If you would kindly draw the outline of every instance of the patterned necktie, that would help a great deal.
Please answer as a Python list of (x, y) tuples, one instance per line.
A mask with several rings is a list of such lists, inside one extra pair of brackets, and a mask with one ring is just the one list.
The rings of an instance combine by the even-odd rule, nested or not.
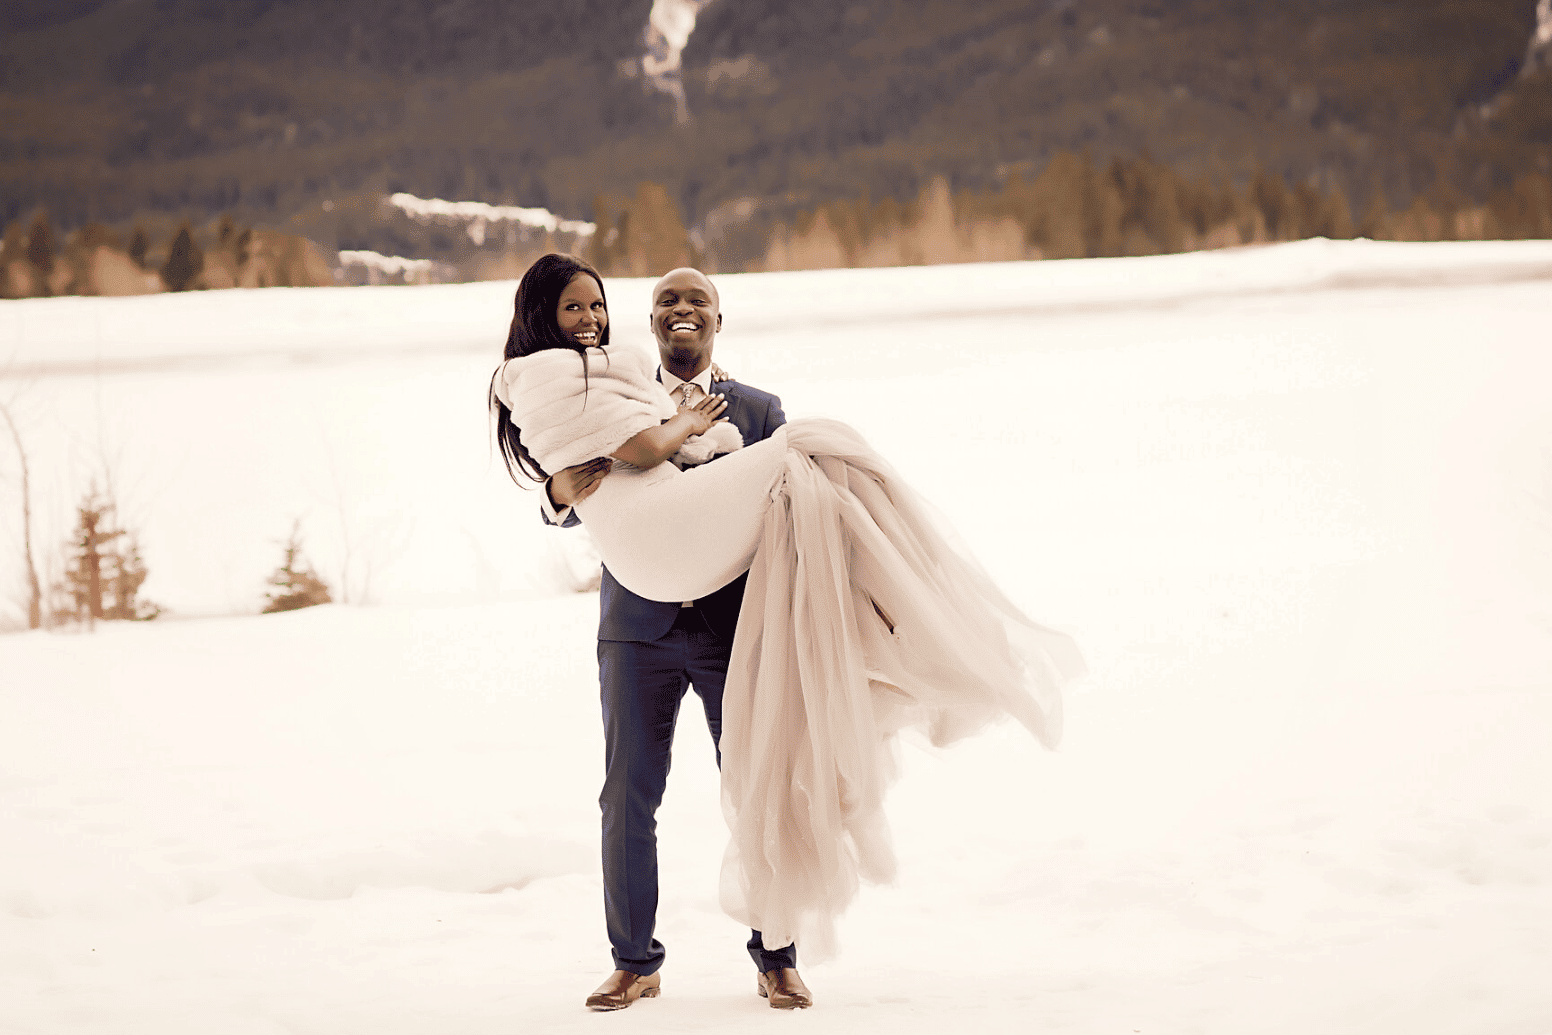
[(676, 390), (680, 396), (679, 406), (682, 408), (693, 404), (695, 398), (698, 393), (698, 386), (693, 382), (685, 382)]

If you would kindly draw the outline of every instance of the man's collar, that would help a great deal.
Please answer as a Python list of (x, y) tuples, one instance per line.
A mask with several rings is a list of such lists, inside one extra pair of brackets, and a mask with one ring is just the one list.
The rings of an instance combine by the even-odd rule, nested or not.
[[(659, 366), (659, 379), (670, 394), (676, 390), (685, 381), (661, 366)], [(706, 394), (711, 394), (711, 366), (709, 365), (691, 380)]]

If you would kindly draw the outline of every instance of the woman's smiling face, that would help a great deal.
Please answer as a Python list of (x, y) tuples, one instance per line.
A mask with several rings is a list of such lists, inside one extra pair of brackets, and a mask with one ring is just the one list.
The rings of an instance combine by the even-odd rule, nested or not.
[(556, 323), (562, 335), (576, 342), (584, 348), (598, 345), (603, 331), (609, 321), (606, 306), (599, 284), (587, 272), (578, 272), (571, 279), (557, 300)]

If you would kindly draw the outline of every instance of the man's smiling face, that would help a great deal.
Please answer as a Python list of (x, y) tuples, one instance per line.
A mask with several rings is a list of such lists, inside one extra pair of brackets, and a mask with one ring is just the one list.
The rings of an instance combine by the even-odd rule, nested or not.
[(698, 372), (709, 363), (715, 336), (722, 326), (718, 294), (708, 278), (697, 270), (685, 268), (672, 271), (659, 281), (654, 292), (651, 325), (659, 346), (660, 356), (664, 364), (676, 370), (686, 369)]

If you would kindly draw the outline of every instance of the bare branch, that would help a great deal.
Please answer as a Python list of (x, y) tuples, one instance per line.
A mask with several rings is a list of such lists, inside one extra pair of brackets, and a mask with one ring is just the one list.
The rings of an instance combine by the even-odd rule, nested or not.
[(28, 455), (17, 426), (9, 407), (4, 401), (0, 401), (0, 414), (6, 421), (18, 454), (21, 472), (21, 493), (23, 528), (23, 551), (29, 587), (28, 629), (39, 629), (42, 625), (42, 591), (34, 559), (32, 544), (32, 518), (30, 473)]

